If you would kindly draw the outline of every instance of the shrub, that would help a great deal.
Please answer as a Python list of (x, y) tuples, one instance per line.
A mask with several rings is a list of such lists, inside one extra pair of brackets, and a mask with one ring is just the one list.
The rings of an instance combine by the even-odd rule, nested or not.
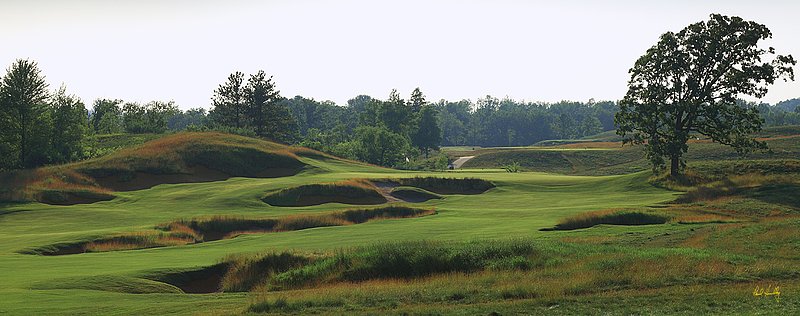
[(503, 168), (506, 172), (513, 173), (520, 172), (521, 170), (521, 168), (519, 162), (515, 161), (507, 165), (503, 166)]

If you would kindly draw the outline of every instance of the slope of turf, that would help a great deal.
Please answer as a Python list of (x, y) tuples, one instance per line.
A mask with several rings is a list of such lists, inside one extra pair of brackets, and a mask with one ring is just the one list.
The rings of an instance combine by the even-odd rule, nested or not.
[(209, 218), (202, 218), (187, 220), (180, 220), (157, 226), (157, 230), (135, 232), (89, 239), (84, 241), (60, 243), (22, 250), (18, 253), (36, 255), (67, 255), (84, 253), (141, 249), (184, 245), (232, 238), (244, 234), (275, 232), (283, 232), (322, 227), (340, 226), (364, 223), (371, 220), (418, 217), (435, 214), (434, 210), (412, 208), (400, 206), (388, 206), (371, 209), (355, 209), (312, 215), (298, 215), (273, 218), (253, 218), (217, 216)]
[[(461, 168), (499, 168), (517, 162), (525, 171), (551, 172), (565, 174), (588, 175), (600, 175), (623, 174), (647, 170), (649, 166), (640, 146), (623, 145), (618, 141), (612, 142), (588, 140), (565, 140), (546, 144), (550, 147), (517, 147), (480, 149), (469, 154), (476, 156), (464, 164)], [(800, 155), (800, 135), (797, 127), (782, 127), (768, 128), (755, 136), (767, 142), (771, 151), (750, 153), (744, 158), (751, 160), (797, 159)], [(703, 139), (691, 140), (685, 158), (690, 165), (723, 160), (734, 161), (743, 159), (732, 148)]]
[(442, 199), (443, 196), (426, 190), (415, 187), (409, 186), (399, 186), (391, 189), (390, 195), (404, 201), (416, 203), (423, 202), (434, 199)]
[(11, 172), (0, 175), (0, 201), (27, 201), (34, 200), (50, 204), (78, 204), (109, 200), (114, 197), (113, 192), (145, 189), (162, 184), (220, 181), (234, 177), (267, 178), (289, 176), (296, 174), (308, 166), (300, 160), (300, 156), (330, 158), (321, 153), (303, 148), (291, 147), (261, 140), (227, 134), (206, 132), (208, 133), (180, 133), (149, 141), (140, 145), (120, 150), (98, 158), (61, 166), (44, 167), (34, 170)]
[(274, 206), (305, 206), (318, 205), (328, 203), (336, 203), (361, 205), (370, 204), (379, 204), (387, 202), (386, 198), (378, 192), (377, 188), (370, 182), (363, 180), (350, 180), (331, 183), (310, 184), (296, 187), (282, 189), (274, 192), (270, 192), (262, 198), (264, 202)]
[[(235, 314), (260, 312), (342, 314), (402, 314), (451, 313), (478, 314), (552, 311), (575, 314), (667, 314), (685, 310), (687, 314), (719, 314), (744, 313), (793, 314), (800, 310), (800, 299), (786, 293), (779, 304), (765, 300), (752, 300), (753, 286), (779, 285), (787, 289), (798, 287), (798, 210), (793, 199), (774, 200), (796, 192), (792, 184), (762, 185), (739, 195), (670, 205), (681, 193), (650, 185), (648, 172), (606, 176), (580, 176), (478, 169), (449, 172), (412, 172), (393, 170), (338, 159), (289, 147), (279, 147), (305, 166), (293, 176), (268, 178), (233, 177), (213, 182), (164, 184), (141, 190), (114, 191), (115, 199), (90, 204), (62, 206), (31, 202), (2, 204), (0, 216), (0, 313), (15, 315), (50, 314)], [(342, 211), (349, 206), (334, 203), (294, 207), (275, 207), (261, 201), (265, 193), (287, 188), (357, 179), (405, 179), (414, 178), (476, 178), (493, 184), (481, 194), (457, 194), (416, 204), (421, 209), (436, 209), (435, 216), (370, 221), (356, 225), (318, 227), (271, 234), (247, 234), (211, 242), (123, 251), (95, 252), (61, 256), (20, 255), (19, 250), (129, 232), (149, 231), (158, 223), (171, 223), (177, 219), (240, 218), (274, 218)], [(664, 224), (635, 226), (601, 225), (574, 231), (539, 231), (573, 215), (607, 209), (628, 209), (669, 212), (675, 219)], [(262, 142), (222, 135), (233, 146)], [(721, 174), (734, 167), (718, 165), (710, 167)], [(706, 221), (702, 219), (732, 217), (735, 221)], [(785, 172), (769, 162), (776, 174)], [(211, 295), (184, 294), (220, 291)]]

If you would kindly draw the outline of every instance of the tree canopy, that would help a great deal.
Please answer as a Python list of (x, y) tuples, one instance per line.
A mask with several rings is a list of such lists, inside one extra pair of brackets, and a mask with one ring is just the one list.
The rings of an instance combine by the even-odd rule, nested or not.
[(761, 129), (762, 121), (757, 109), (737, 105), (737, 98), (744, 95), (760, 98), (766, 94), (769, 86), (779, 78), (794, 79), (792, 66), (796, 63), (791, 55), (776, 55), (774, 48), (760, 48), (759, 42), (772, 37), (770, 30), (764, 25), (737, 17), (712, 14), (709, 20), (692, 24), (677, 33), (667, 32), (661, 36), (659, 42), (638, 59), (630, 71), (631, 77), (628, 92), (620, 103), (615, 121), (619, 127), (617, 133), (625, 138), (626, 143), (643, 144), (648, 157), (656, 170), (663, 166), (665, 157), (669, 159), (671, 175), (677, 176), (684, 163), (681, 158), (688, 149), (687, 142), (693, 133), (705, 135), (714, 141), (731, 146), (741, 153), (766, 148), (766, 144), (752, 138), (751, 134)]
[(244, 73), (238, 72), (231, 74), (226, 82), (222, 84), (215, 90), (212, 99), (213, 108), (209, 114), (212, 123), (219, 126), (237, 129), (248, 129), (253, 131), (255, 135), (285, 143), (293, 142), (297, 136), (297, 126), (284, 100), (277, 89), (271, 77), (267, 77), (265, 71), (260, 71), (250, 76), (245, 84), (244, 79)]
[(48, 86), (38, 67), (37, 63), (33, 61), (20, 59), (10, 66), (0, 85), (0, 130), (4, 149), (3, 157), (10, 157), (2, 162), (12, 168), (34, 166), (43, 163), (43, 154), (40, 148), (42, 142), (46, 142), (48, 136), (45, 130), (46, 124), (39, 124), (48, 119), (47, 102), (49, 97)]

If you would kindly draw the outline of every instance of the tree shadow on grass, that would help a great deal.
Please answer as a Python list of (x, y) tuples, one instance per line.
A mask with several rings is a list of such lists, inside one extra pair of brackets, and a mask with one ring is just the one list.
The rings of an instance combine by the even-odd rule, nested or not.
[(774, 184), (767, 184), (757, 188), (749, 193), (748, 196), (768, 203), (781, 205), (791, 207), (796, 209), (800, 209), (800, 184), (784, 183), (778, 183)]

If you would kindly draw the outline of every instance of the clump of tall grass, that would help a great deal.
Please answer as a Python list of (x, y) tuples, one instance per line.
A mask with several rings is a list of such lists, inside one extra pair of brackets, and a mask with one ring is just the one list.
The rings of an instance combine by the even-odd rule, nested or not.
[(374, 185), (370, 182), (359, 179), (336, 182), (305, 185), (284, 189), (268, 194), (262, 198), (262, 201), (274, 206), (307, 206), (328, 203), (363, 204), (381, 204), (387, 201), (385, 197), (379, 193)]
[(416, 217), (435, 214), (435, 210), (413, 208), (401, 206), (388, 206), (371, 209), (356, 209), (332, 212), (314, 215), (293, 215), (276, 218), (259, 219), (225, 216), (217, 216), (209, 218), (202, 218), (187, 220), (181, 220), (161, 225), (160, 228), (169, 231), (190, 231), (197, 235), (202, 236), (202, 241), (210, 241), (228, 238), (244, 233), (261, 232), (277, 232), (299, 230), (318, 227), (341, 226), (363, 223), (371, 220)]
[(600, 211), (588, 212), (568, 217), (562, 220), (550, 230), (569, 230), (587, 228), (602, 224), (623, 225), (634, 225), (665, 224), (670, 218), (669, 216), (655, 213), (620, 209), (601, 210)]
[(795, 184), (800, 183), (796, 177), (787, 175), (766, 175), (749, 173), (751, 174), (738, 175), (727, 177), (721, 180), (697, 186), (691, 189), (686, 193), (674, 201), (677, 203), (689, 203), (693, 202), (714, 200), (723, 197), (738, 195), (750, 189), (766, 185), (785, 184)]
[(377, 244), (339, 252), (333, 256), (312, 262), (311, 264), (276, 275), (268, 282), (271, 289), (295, 288), (328, 282), (343, 281), (351, 282), (378, 279), (409, 279), (429, 276), (437, 274), (458, 272), (467, 273), (488, 269), (527, 269), (536, 265), (532, 257), (536, 255), (536, 250), (531, 242), (516, 240), (473, 243), (449, 244), (426, 241), (387, 243)]
[(77, 242), (56, 244), (20, 251), (26, 254), (51, 255), (62, 255), (89, 252), (127, 250), (171, 246), (205, 242), (231, 238), (242, 234), (251, 233), (282, 232), (321, 227), (353, 225), (373, 220), (418, 217), (436, 214), (434, 209), (423, 209), (400, 206), (389, 206), (372, 209), (355, 209), (312, 215), (294, 215), (276, 218), (267, 218), (263, 219), (226, 216), (218, 216), (175, 221), (159, 225), (153, 231), (135, 232)]
[(88, 243), (84, 245), (85, 252), (99, 252), (125, 250), (139, 249), (172, 246), (183, 245), (197, 242), (197, 235), (189, 234), (182, 232), (170, 232), (152, 231), (150, 232), (139, 232), (99, 239)]
[(222, 279), (221, 286), (222, 291), (231, 292), (251, 291), (265, 284), (262, 284), (275, 275), (301, 266), (307, 264), (313, 260), (313, 258), (297, 254), (286, 252), (257, 255), (242, 255), (226, 257), (223, 261), (226, 263), (227, 269)]
[(22, 250), (19, 252), (24, 254), (45, 255), (65, 255), (92, 252), (101, 252), (127, 250), (141, 249), (183, 245), (200, 242), (199, 236), (194, 234), (181, 231), (169, 232), (157, 230), (134, 232), (90, 239), (81, 241), (60, 243)]
[(386, 179), (386, 181), (397, 183), (404, 186), (411, 186), (421, 188), (439, 194), (480, 194), (496, 186), (490, 181), (477, 178), (453, 178), (431, 177), (413, 177), (411, 178), (400, 178)]

